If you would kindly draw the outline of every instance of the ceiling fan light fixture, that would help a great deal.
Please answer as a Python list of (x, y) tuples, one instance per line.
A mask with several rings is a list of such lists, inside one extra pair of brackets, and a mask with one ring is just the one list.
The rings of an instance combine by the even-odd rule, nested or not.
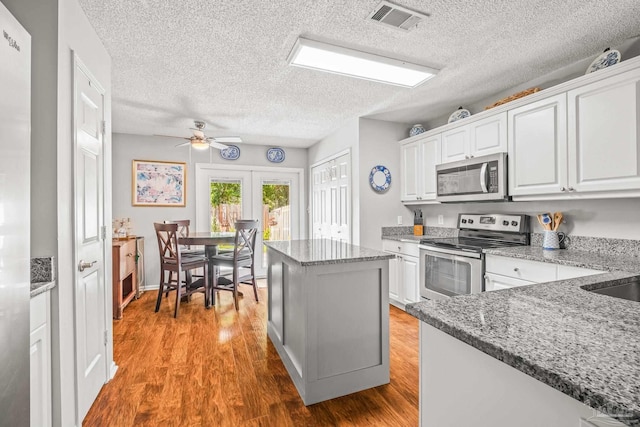
[(205, 150), (209, 148), (210, 147), (209, 143), (205, 140), (196, 139), (192, 139), (191, 142), (191, 147), (197, 150)]
[(373, 81), (410, 88), (420, 85), (437, 74), (438, 70), (431, 68), (395, 59), (360, 51), (302, 38), (298, 38), (288, 58), (288, 65), (311, 69)]

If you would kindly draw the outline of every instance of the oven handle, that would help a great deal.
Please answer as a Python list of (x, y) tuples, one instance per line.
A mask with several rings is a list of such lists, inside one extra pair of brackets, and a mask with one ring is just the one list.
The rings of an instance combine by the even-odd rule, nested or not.
[(482, 164), (480, 174), (480, 183), (483, 193), (488, 193), (487, 184), (486, 185), (487, 179), (487, 171), (488, 163), (486, 162)]
[(450, 259), (455, 259), (453, 257), (464, 258), (468, 258), (481, 259), (483, 254), (473, 251), (457, 250), (453, 250), (437, 247), (423, 245), (419, 245), (419, 249), (428, 253), (432, 253), (433, 255), (446, 254), (454, 256)]

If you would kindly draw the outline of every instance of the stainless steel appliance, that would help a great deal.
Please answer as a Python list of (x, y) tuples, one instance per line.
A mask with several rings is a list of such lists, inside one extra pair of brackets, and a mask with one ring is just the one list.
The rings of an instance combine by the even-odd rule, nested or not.
[(503, 201), (508, 200), (507, 169), (506, 153), (498, 153), (496, 154), (466, 159), (461, 161), (447, 163), (436, 166), (437, 182), (437, 194), (436, 199), (441, 202), (497, 201)]
[(458, 221), (458, 237), (452, 238), (430, 238), (422, 239), (419, 246), (420, 250), (419, 270), (420, 278), (420, 296), (427, 299), (445, 299), (453, 296), (478, 293), (484, 291), (483, 287), (485, 268), (484, 249), (530, 244), (529, 219), (527, 215), (515, 214), (459, 214)]
[(30, 417), (30, 351), (29, 347), (30, 307), (30, 108), (31, 39), (29, 35), (1, 2), (0, 5), (0, 426), (28, 426)]

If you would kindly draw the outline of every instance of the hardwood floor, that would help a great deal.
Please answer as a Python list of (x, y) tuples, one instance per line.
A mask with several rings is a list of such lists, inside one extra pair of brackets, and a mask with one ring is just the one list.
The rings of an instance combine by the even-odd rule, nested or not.
[(266, 289), (261, 288), (259, 304), (249, 297), (252, 293), (248, 287), (236, 313), (230, 293), (220, 291), (216, 307), (208, 310), (204, 308), (203, 295), (194, 295), (191, 301), (182, 303), (178, 320), (173, 318), (173, 295), (163, 300), (160, 312), (154, 313), (156, 292), (148, 291), (126, 308), (122, 320), (114, 321), (114, 357), (119, 367), (114, 379), (105, 385), (83, 422), (84, 426), (358, 426), (418, 426), (418, 320), (394, 307), (390, 307), (390, 349), (391, 383), (386, 385), (305, 407), (266, 333)]

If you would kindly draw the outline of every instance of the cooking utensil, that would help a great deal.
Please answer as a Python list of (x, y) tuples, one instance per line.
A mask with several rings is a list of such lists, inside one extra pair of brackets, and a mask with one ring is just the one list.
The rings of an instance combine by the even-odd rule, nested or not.
[(553, 220), (550, 213), (546, 213), (542, 214), (542, 221), (544, 229), (547, 230), (551, 231), (552, 229), (552, 225)]
[(553, 221), (554, 225), (553, 227), (553, 231), (557, 231), (559, 227), (563, 220), (563, 216), (562, 212), (555, 212), (553, 216)]
[(545, 229), (545, 225), (542, 220), (542, 214), (538, 214), (537, 217), (539, 223), (543, 229)]

